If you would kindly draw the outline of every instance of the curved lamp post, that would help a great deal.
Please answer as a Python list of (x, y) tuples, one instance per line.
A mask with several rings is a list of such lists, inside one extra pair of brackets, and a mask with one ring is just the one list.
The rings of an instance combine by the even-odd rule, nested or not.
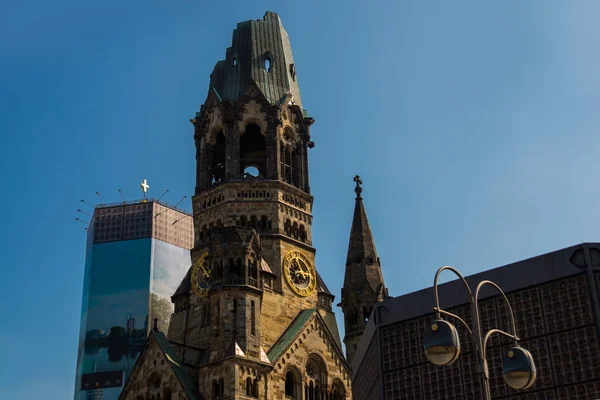
[[(426, 329), (424, 337), (424, 349), (428, 360), (434, 364), (442, 366), (451, 364), (457, 360), (461, 350), (458, 333), (455, 326), (441, 318), (442, 314), (455, 318), (463, 324), (471, 335), (478, 360), (482, 383), (482, 389), (484, 393), (484, 400), (491, 400), (491, 394), (489, 384), (489, 373), (486, 356), (486, 346), (491, 335), (496, 333), (512, 338), (513, 346), (505, 355), (503, 361), (503, 376), (506, 383), (511, 387), (518, 390), (526, 389), (532, 386), (537, 376), (534, 362), (530, 353), (518, 345), (519, 339), (516, 335), (516, 326), (513, 312), (510, 304), (506, 296), (499, 286), (493, 282), (486, 280), (480, 282), (477, 287), (474, 296), (468, 284), (462, 275), (455, 269), (449, 266), (443, 266), (437, 271), (434, 281), (435, 305), (436, 319)], [(473, 330), (458, 316), (440, 308), (437, 283), (439, 275), (443, 270), (450, 270), (458, 276), (464, 284), (469, 295), (473, 325)], [(508, 308), (511, 321), (512, 334), (498, 329), (490, 329), (482, 338), (478, 305), (479, 292), (484, 285), (489, 285), (493, 287), (500, 293)]]

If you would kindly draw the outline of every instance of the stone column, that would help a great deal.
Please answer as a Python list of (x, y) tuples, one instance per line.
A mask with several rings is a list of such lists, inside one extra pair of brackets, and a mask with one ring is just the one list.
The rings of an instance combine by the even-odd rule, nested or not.
[(265, 133), (266, 147), (266, 171), (265, 175), (267, 179), (277, 180), (282, 178), (279, 170), (280, 158), (279, 139), (278, 141), (277, 130), (281, 123), (281, 110), (278, 108), (274, 108), (273, 110), (269, 110), (269, 114), (267, 117), (267, 129)]
[(234, 105), (228, 105), (225, 109), (224, 116), (226, 143), (226, 170), (225, 179), (228, 180), (235, 179), (240, 177), (240, 139), (241, 133), (239, 129), (238, 123), (241, 118), (237, 109)]

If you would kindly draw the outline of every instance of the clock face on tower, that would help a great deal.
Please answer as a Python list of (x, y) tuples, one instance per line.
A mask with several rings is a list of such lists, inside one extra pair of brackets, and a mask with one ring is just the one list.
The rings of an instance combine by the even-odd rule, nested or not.
[(286, 255), (283, 261), (283, 271), (287, 282), (291, 289), (297, 294), (301, 296), (308, 296), (313, 292), (316, 285), (316, 273), (314, 267), (306, 256), (299, 251), (293, 250)]
[(194, 292), (199, 296), (206, 296), (210, 288), (210, 280), (211, 270), (208, 269), (208, 263), (206, 260), (208, 256), (208, 252), (205, 252), (200, 256), (192, 266), (191, 279), (191, 285)]

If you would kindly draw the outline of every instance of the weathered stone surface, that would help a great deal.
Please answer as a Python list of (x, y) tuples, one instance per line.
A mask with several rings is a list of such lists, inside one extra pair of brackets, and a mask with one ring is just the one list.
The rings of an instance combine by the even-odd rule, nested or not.
[[(241, 23), (234, 34), (234, 46), (227, 53), (227, 62), (236, 60), (235, 65), (219, 62), (215, 68), (208, 97), (192, 122), (196, 147), (196, 191), (192, 200), (195, 241), (191, 252), (194, 265), (171, 299), (176, 306), (168, 331), (169, 351), (177, 356), (195, 388), (203, 398), (252, 399), (286, 399), (286, 378), (294, 399), (308, 398), (317, 394), (333, 399), (351, 399), (350, 368), (344, 357), (331, 307), (333, 296), (317, 274), (314, 262), (315, 250), (312, 246), (312, 212), (313, 198), (310, 192), (307, 149), (315, 145), (310, 140), (310, 125), (314, 122), (301, 107), (295, 69), (287, 36), (276, 14), (268, 13), (262, 22)], [(274, 70), (247, 69), (245, 51), (263, 52), (263, 45), (239, 36), (261, 37), (268, 33), (274, 44), (283, 43), (283, 47), (268, 50)], [(145, 374), (137, 374), (128, 384), (123, 396), (128, 399), (147, 385)], [(139, 360), (139, 369), (162, 377), (166, 372), (153, 364), (145, 353)], [(289, 252), (299, 252), (300, 258), (287, 258), (288, 282), (285, 277), (284, 261)], [(245, 82), (243, 76), (228, 68), (236, 68), (249, 74)], [(268, 74), (282, 78), (273, 86)], [(200, 280), (210, 288), (203, 291), (198, 288)], [(235, 88), (228, 87), (229, 78), (235, 78)]]

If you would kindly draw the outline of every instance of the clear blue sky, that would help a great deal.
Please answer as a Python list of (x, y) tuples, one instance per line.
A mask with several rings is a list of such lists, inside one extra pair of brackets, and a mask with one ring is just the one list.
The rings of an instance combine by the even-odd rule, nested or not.
[(435, 269), (447, 263), (469, 274), (585, 241), (600, 241), (599, 223), (600, 103), (599, 2), (590, 1), (331, 1), (191, 1), (24, 0), (3, 2), (0, 20), (0, 131), (2, 139), (1, 175), (0, 294), (4, 309), (0, 325), (0, 399), (69, 399), (73, 390), (85, 249), (84, 225), (74, 221), (81, 197), (92, 203), (98, 190), (106, 201), (118, 200), (118, 187), (129, 199), (138, 197), (140, 179), (147, 178), (155, 196), (170, 188), (167, 200), (174, 203), (194, 190), (193, 130), (189, 120), (206, 97), (209, 75), (216, 61), (223, 58), (238, 21), (262, 18), (266, 10), (278, 11), (291, 38), (303, 103), (316, 120), (312, 133), (317, 146), (310, 151), (311, 185), (315, 197), (314, 236), (319, 271), (339, 299), (354, 201), (352, 175), (359, 173), (364, 179), (364, 198), (390, 294), (399, 295), (431, 285)]

